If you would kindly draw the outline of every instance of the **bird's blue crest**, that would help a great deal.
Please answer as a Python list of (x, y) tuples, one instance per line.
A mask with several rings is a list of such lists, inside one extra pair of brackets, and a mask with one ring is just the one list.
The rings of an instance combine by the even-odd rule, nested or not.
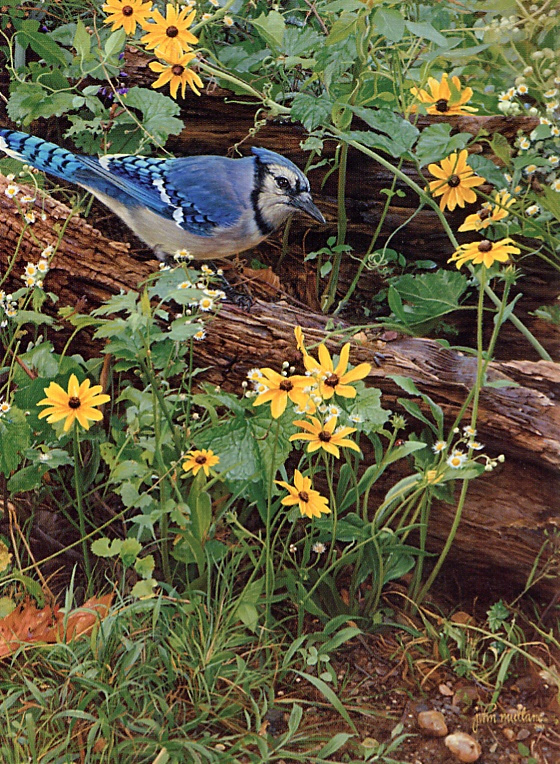
[(301, 174), (301, 170), (290, 160), (283, 156), (273, 151), (263, 148), (252, 147), (252, 153), (256, 155), (261, 162), (265, 164), (273, 164), (288, 167), (299, 174)]

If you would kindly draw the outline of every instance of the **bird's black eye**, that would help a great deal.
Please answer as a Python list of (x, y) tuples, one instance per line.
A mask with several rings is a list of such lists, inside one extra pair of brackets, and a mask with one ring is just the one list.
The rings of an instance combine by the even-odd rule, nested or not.
[(282, 176), (277, 176), (275, 179), (277, 186), (281, 189), (286, 190), (290, 188), (290, 183), (289, 181), (286, 177)]

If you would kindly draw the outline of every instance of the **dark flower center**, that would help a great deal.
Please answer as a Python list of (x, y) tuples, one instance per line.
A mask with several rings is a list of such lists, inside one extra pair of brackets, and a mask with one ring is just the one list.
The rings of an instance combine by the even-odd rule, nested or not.
[(334, 388), (338, 385), (340, 381), (338, 376), (334, 374), (332, 374), (325, 380), (324, 384), (330, 387)]
[(453, 188), (459, 186), (461, 181), (460, 177), (458, 175), (454, 174), (453, 175), (449, 177), (447, 182), (449, 186)]
[(300, 491), (298, 494), (298, 498), (303, 502), (307, 502), (309, 501), (309, 497), (308, 493), (304, 491)]
[(179, 33), (179, 31), (177, 27), (173, 26), (169, 26), (166, 30), (166, 35), (171, 38), (172, 38), (176, 37)]
[(321, 431), (318, 435), (318, 439), (323, 442), (328, 442), (330, 441), (332, 437), (332, 433), (331, 433), (327, 431)]
[(122, 13), (125, 17), (129, 17), (133, 15), (134, 11), (132, 7), (128, 5), (124, 6), (123, 6), (121, 11)]
[(492, 250), (493, 246), (492, 242), (488, 240), (484, 240), (479, 243), (478, 248), (480, 252), (489, 252)]
[(174, 64), (176, 65), (173, 65), (171, 70), (173, 75), (176, 76), (180, 76), (183, 74), (185, 67), (179, 64)]
[(445, 99), (440, 99), (435, 103), (435, 107), (437, 111), (443, 113), (447, 112), (449, 108), (448, 101)]
[(487, 208), (482, 208), (478, 213), (478, 218), (479, 216), (480, 220), (485, 220), (489, 217), (490, 217), (492, 213), (490, 212), (492, 211)]
[(285, 379), (280, 383), (279, 388), (281, 390), (287, 392), (291, 391), (294, 387), (292, 382), (287, 379)]
[(207, 458), (205, 455), (201, 454), (195, 458), (195, 462), (198, 464), (202, 465), (206, 463), (207, 459)]
[(75, 396), (73, 396), (69, 398), (68, 402), (68, 406), (73, 409), (77, 409), (81, 406), (81, 402), (79, 398)]

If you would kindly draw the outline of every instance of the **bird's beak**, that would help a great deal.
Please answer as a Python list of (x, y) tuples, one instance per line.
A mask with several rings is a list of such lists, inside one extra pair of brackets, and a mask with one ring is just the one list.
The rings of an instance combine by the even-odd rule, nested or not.
[(323, 215), (313, 202), (311, 198), (310, 194), (300, 194), (298, 197), (292, 200), (292, 204), (295, 208), (314, 219), (320, 223), (327, 223)]

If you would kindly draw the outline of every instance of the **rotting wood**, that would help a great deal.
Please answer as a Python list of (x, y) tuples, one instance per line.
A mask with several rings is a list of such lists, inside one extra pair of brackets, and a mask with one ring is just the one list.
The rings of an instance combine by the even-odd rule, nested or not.
[[(488, 370), (490, 379), (512, 380), (518, 387), (486, 388), (481, 392), (478, 436), (491, 456), (506, 455), (505, 465), (471, 483), (462, 521), (450, 556), (451, 564), (467, 566), (471, 574), (479, 577), (481, 590), (493, 586), (495, 591), (522, 588), (542, 545), (553, 539), (543, 560), (549, 559), (559, 522), (558, 501), (560, 485), (560, 364), (525, 361), (492, 362)], [(293, 326), (302, 325), (310, 344), (324, 339), (327, 317), (284, 299), (274, 302), (257, 301), (250, 313), (226, 304), (209, 326), (206, 340), (195, 345), (195, 365), (208, 368), (204, 379), (229, 390), (239, 390), (249, 368), (263, 364), (279, 368), (283, 360), (298, 364), (300, 360), (293, 337)], [(384, 342), (388, 334), (361, 331), (360, 344), (353, 342), (351, 362), (369, 361), (374, 365), (366, 383), (381, 388), (385, 407), (398, 411), (398, 397), (408, 397), (388, 376), (394, 373), (409, 377), (444, 410), (447, 422), (452, 421), (474, 380), (475, 359), (443, 347), (434, 340), (400, 337)], [(156, 261), (142, 262), (132, 258), (127, 244), (111, 241), (74, 214), (70, 219), (46, 280), (46, 288), (60, 297), (56, 309), (67, 304), (85, 313), (119, 291), (135, 288), (157, 268)], [(26, 260), (36, 261), (42, 248), (57, 241), (57, 231), (71, 214), (68, 208), (49, 197), (44, 203), (46, 221), (41, 220), (38, 206), (36, 223), (27, 229), (6, 287), (13, 290), (22, 285), (21, 276)], [(0, 177), (0, 264), (4, 272), (12, 259), (24, 225), (13, 201), (3, 194), (5, 183)], [(439, 502), (431, 512), (429, 548), (440, 550), (452, 520), (454, 507)], [(392, 465), (371, 497), (373, 507), (382, 499), (382, 495), (402, 474), (403, 466)], [(90, 356), (102, 350), (85, 331), (80, 333), (70, 350)], [(558, 579), (548, 578), (539, 582), (538, 591), (545, 596), (554, 596)], [(329, 341), (331, 351), (339, 347), (347, 322), (336, 321), (337, 334)], [(373, 362), (376, 352), (385, 356), (380, 367)], [(64, 333), (53, 341), (64, 342)], [(409, 419), (411, 429), (420, 429)]]

